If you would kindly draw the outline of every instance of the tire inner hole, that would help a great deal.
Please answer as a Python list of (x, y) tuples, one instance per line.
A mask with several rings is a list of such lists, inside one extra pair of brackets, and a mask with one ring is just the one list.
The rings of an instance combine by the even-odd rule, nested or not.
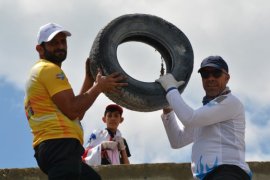
[(161, 73), (161, 63), (163, 63), (164, 71), (165, 74), (166, 72), (166, 68), (165, 61), (163, 60), (161, 55), (156, 49), (149, 45), (145, 43), (138, 42), (132, 41), (128, 41), (130, 42), (125, 42), (119, 45), (117, 49), (117, 55), (118, 61), (123, 70), (131, 77), (139, 81), (146, 82), (153, 82), (157, 79), (158, 79)]

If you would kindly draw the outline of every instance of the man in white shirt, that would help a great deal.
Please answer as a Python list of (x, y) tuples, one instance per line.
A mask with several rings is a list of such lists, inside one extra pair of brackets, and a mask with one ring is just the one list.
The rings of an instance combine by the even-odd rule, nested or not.
[[(200, 69), (197, 71), (201, 74), (203, 87), (206, 93), (203, 99), (203, 106), (195, 110), (186, 104), (182, 98), (177, 88), (182, 85), (185, 81), (176, 81), (172, 74), (169, 73), (161, 77), (156, 81), (160, 83), (166, 92), (166, 97), (170, 107), (164, 108), (162, 116), (163, 123), (172, 148), (181, 148), (193, 142), (191, 167), (194, 178), (204, 180), (242, 180), (251, 179), (252, 174), (247, 163), (245, 161), (245, 112), (242, 104), (231, 92), (227, 84), (230, 78), (228, 66), (221, 56), (209, 56), (202, 61)], [(176, 121), (175, 114), (183, 125), (183, 129), (180, 128)]]

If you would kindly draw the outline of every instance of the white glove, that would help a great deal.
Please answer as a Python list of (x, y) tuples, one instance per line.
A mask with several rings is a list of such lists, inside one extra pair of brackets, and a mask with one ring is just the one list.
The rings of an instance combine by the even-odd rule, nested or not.
[(185, 83), (185, 81), (179, 81), (177, 82), (173, 76), (172, 74), (168, 73), (166, 74), (165, 75), (160, 77), (160, 78), (155, 81), (159, 83), (160, 83), (165, 90), (167, 93), (169, 89), (173, 88), (177, 88)]
[(104, 141), (104, 143), (103, 141), (101, 145), (102, 149), (105, 149), (114, 150), (118, 148), (118, 143), (114, 141)]
[(123, 138), (119, 136), (115, 136), (117, 137), (114, 137), (115, 142), (119, 143), (118, 144), (118, 149), (121, 150), (125, 150), (126, 146), (125, 146)]

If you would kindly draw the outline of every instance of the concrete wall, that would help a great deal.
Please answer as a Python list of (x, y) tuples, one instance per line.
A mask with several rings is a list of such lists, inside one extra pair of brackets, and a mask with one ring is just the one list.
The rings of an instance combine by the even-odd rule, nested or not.
[[(101, 175), (103, 180), (191, 180), (193, 179), (191, 174), (190, 165), (189, 163), (178, 163), (180, 164), (172, 163), (162, 163), (160, 164), (143, 164), (125, 165), (105, 166), (101, 166), (95, 167), (95, 170)], [(0, 169), (0, 180), (46, 180), (47, 176), (41, 172), (38, 168), (28, 168), (26, 169)], [(270, 162), (249, 162), (250, 167), (253, 172), (253, 180), (270, 180)]]

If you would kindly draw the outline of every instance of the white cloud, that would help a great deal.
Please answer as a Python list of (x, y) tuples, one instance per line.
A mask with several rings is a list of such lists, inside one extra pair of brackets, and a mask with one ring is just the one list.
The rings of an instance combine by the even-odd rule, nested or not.
[(267, 139), (269, 139), (270, 135), (270, 131), (269, 130), (270, 127), (269, 116), (262, 125), (261, 123), (258, 124), (260, 117), (258, 116), (253, 117), (252, 113), (247, 113), (246, 136), (246, 146), (248, 150), (246, 156), (246, 157), (248, 161), (256, 161), (254, 160), (261, 161), (265, 161), (270, 160), (270, 146)]

